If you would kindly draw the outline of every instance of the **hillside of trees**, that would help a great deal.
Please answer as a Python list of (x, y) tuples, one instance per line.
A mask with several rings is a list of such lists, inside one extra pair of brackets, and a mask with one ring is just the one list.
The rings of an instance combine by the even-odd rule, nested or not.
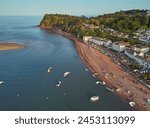
[[(131, 10), (127, 11), (122, 11), (110, 14), (101, 15), (94, 17), (87, 18), (86, 16), (79, 16), (81, 17), (75, 16), (66, 15), (56, 14), (46, 14), (40, 23), (40, 25), (39, 26), (43, 28), (55, 28), (60, 29), (63, 31), (65, 31), (82, 38), (84, 36), (96, 36), (104, 38), (106, 38), (114, 40), (121, 40), (117, 37), (114, 37), (108, 33), (107, 34), (104, 30), (105, 27), (110, 28), (111, 28), (117, 31), (126, 33), (131, 35), (136, 31), (139, 29), (143, 28), (146, 29), (150, 29), (150, 16), (147, 16), (146, 13), (147, 10)], [(85, 25), (95, 26), (99, 26), (97, 27), (93, 27), (89, 28)], [(127, 40), (128, 42), (128, 38), (123, 40)]]

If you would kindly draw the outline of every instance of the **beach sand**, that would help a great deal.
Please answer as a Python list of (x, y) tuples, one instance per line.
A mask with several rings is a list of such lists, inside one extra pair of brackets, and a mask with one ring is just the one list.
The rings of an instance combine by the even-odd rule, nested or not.
[(0, 43), (0, 50), (14, 50), (22, 48), (24, 48), (24, 45), (13, 43)]
[[(97, 50), (86, 44), (85, 44), (80, 40), (79, 40), (75, 37), (67, 33), (55, 30), (54, 32), (65, 36), (69, 38), (75, 42), (78, 53), (83, 61), (91, 71), (92, 72), (98, 74), (96, 75), (101, 81), (105, 81), (106, 85), (105, 86), (111, 88), (109, 89), (113, 89), (116, 94), (124, 98), (130, 102), (130, 101), (134, 101), (136, 103), (135, 108), (137, 110), (150, 110), (150, 104), (147, 103), (147, 99), (150, 99), (150, 89), (147, 87), (136, 81), (136, 79), (130, 74), (129, 74), (123, 70), (120, 66), (113, 62), (112, 58), (109, 57), (103, 54)], [(115, 78), (114, 76), (115, 74)]]

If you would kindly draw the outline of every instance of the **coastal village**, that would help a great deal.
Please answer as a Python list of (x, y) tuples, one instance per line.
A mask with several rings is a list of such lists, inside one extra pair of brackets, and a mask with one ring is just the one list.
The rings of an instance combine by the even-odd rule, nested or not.
[[(149, 79), (144, 79), (143, 74), (148, 74), (150, 71), (150, 45), (149, 47), (150, 39), (150, 30), (145, 30), (141, 29), (143, 30), (138, 30), (136, 33), (137, 36), (132, 37), (135, 38), (136, 38), (139, 43), (140, 44), (134, 45), (129, 45), (129, 43), (127, 42), (121, 41), (113, 42), (110, 40), (98, 37), (86, 36), (83, 37), (83, 42), (95, 48), (104, 54), (112, 58), (114, 62), (126, 69), (129, 72), (136, 75), (139, 81), (143, 84), (150, 88), (150, 83)], [(121, 33), (117, 35), (123, 38), (128, 38), (128, 35), (124, 34), (125, 33)], [(115, 30), (108, 28), (104, 30), (111, 31), (114, 33), (118, 33)]]

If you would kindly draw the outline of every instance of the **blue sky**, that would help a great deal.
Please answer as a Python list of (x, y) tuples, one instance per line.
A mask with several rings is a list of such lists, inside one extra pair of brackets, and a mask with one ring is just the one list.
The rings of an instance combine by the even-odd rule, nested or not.
[(97, 15), (102, 14), (109, 13), (121, 10), (138, 9), (150, 9), (150, 0), (0, 0), (0, 16), (35, 16), (41, 16), (47, 13), (59, 13), (63, 14), (80, 15), (89, 15), (89, 16), (93, 15)]

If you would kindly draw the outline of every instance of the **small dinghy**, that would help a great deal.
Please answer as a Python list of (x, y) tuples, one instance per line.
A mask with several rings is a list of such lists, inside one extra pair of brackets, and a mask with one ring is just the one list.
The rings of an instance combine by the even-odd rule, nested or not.
[(68, 77), (70, 74), (70, 72), (65, 72), (64, 75), (64, 77)]
[(52, 69), (52, 67), (49, 67), (47, 71), (49, 73), (51, 73)]
[(106, 87), (107, 90), (111, 92), (115, 92), (113, 91), (115, 90), (108, 87)]
[(100, 84), (101, 82), (100, 81), (96, 81), (96, 84)]
[(85, 71), (88, 71), (88, 69), (85, 69)]
[(61, 81), (57, 81), (59, 82), (55, 85), (58, 87), (61, 85)]
[(4, 81), (0, 81), (0, 85), (4, 83)]
[(95, 102), (99, 100), (99, 96), (93, 96), (89, 99), (93, 102)]
[(131, 101), (130, 103), (129, 101), (129, 105), (132, 107), (133, 107), (137, 104), (135, 102)]
[(93, 77), (96, 77), (95, 74), (92, 74)]
[(104, 85), (106, 85), (106, 82), (104, 81), (101, 83)]
[(147, 99), (147, 103), (150, 104), (150, 99)]

